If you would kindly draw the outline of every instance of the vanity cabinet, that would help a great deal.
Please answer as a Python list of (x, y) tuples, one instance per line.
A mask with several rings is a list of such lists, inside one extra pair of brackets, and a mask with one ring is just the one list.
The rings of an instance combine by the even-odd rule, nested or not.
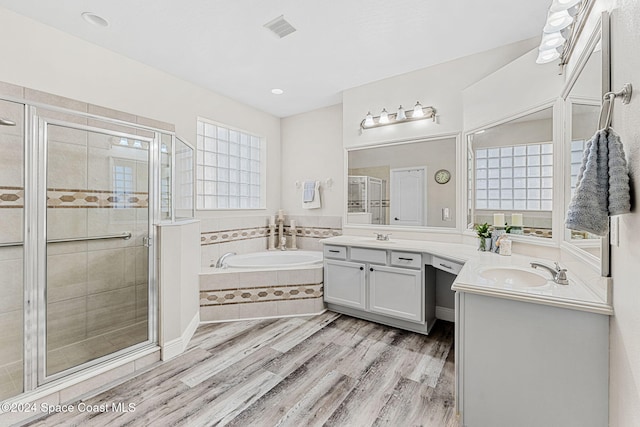
[(423, 300), (422, 271), (403, 268), (380, 266), (370, 266), (369, 271), (369, 307), (371, 312), (422, 323), (424, 319)]
[(456, 405), (464, 427), (530, 427), (551, 426), (574, 427), (600, 427), (608, 425), (608, 315), (465, 292), (456, 292), (456, 331), (455, 335), (456, 367)]
[(324, 298), (325, 302), (337, 304), (358, 309), (366, 309), (365, 292), (365, 264), (359, 263), (327, 259), (325, 262), (324, 283)]
[(422, 333), (427, 333), (435, 322), (435, 274), (433, 269), (425, 269), (423, 254), (385, 249), (344, 246), (324, 245), (324, 299), (330, 310), (389, 325)]

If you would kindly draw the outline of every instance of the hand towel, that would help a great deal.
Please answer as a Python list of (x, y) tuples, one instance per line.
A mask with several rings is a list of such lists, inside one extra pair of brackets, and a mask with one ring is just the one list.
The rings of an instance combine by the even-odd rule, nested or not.
[(321, 200), (319, 190), (320, 186), (320, 182), (318, 181), (312, 181), (314, 185), (313, 188), (313, 197), (312, 201), (308, 202), (304, 202), (304, 197), (303, 195), (303, 200), (302, 207), (305, 209), (316, 209), (321, 207)]
[(311, 202), (314, 200), (315, 192), (315, 186), (316, 182), (314, 181), (304, 181), (303, 190), (303, 202), (308, 203), (306, 202)]
[(606, 235), (609, 225), (608, 216), (630, 212), (630, 194), (628, 170), (622, 144), (618, 135), (611, 128), (598, 131), (587, 143), (578, 177), (577, 186), (567, 212), (566, 225), (569, 229), (588, 232), (601, 236)]

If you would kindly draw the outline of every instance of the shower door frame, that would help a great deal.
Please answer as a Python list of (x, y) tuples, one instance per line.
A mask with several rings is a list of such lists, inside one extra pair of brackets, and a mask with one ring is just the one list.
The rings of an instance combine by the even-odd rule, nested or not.
[[(25, 106), (24, 188), (25, 192), (24, 215), (24, 353), (24, 383), (23, 394), (36, 391), (43, 386), (75, 374), (80, 375), (87, 370), (144, 350), (158, 347), (159, 333), (159, 302), (156, 257), (157, 251), (156, 226), (160, 221), (160, 147), (162, 134), (169, 134), (172, 138), (172, 153), (174, 148), (175, 133), (168, 131), (162, 131), (145, 126), (43, 104), (33, 103), (23, 100), (14, 100)], [(148, 340), (47, 376), (46, 373), (46, 317), (47, 259), (46, 251), (47, 175), (47, 124), (69, 127), (74, 129), (145, 141), (149, 144), (148, 155), (148, 240), (147, 244), (148, 268)], [(155, 134), (152, 138), (54, 119), (44, 118), (37, 113), (40, 107), (44, 110), (63, 113), (81, 118), (95, 119), (106, 123), (126, 126), (132, 129), (143, 130)]]

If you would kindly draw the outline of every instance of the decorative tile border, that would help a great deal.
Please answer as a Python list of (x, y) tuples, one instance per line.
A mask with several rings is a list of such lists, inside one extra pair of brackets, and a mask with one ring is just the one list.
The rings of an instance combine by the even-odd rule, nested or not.
[(214, 231), (215, 232), (201, 232), (201, 245), (207, 245), (225, 243), (235, 241), (259, 238), (263, 238), (268, 236), (268, 227), (254, 227), (252, 228), (238, 229)]
[(323, 297), (323, 283), (318, 284), (298, 285), (288, 285), (266, 286), (236, 289), (226, 289), (211, 291), (200, 291), (200, 306), (215, 306), (235, 304), (241, 304), (272, 301), (295, 300), (318, 298)]
[(53, 189), (48, 189), (47, 194), (47, 208), (148, 208), (148, 193), (144, 192), (120, 192), (93, 190)]
[[(137, 192), (119, 193), (111, 191), (67, 189), (48, 189), (47, 194), (47, 208), (144, 208), (148, 207), (148, 193), (144, 192)], [(24, 208), (24, 189), (20, 187), (0, 187), (0, 208)]]
[[(269, 237), (269, 227), (255, 227), (240, 229), (224, 230), (209, 232), (201, 232), (201, 246), (251, 239)], [(304, 227), (296, 227), (296, 237), (324, 238), (342, 235), (342, 229), (338, 228)], [(284, 234), (288, 236), (292, 236), (291, 227), (287, 225), (284, 228)]]
[(24, 189), (21, 187), (0, 187), (0, 208), (24, 208)]

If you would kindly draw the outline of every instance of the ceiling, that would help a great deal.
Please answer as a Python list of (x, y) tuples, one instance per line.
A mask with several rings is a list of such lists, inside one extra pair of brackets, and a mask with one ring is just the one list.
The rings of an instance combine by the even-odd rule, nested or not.
[[(0, 0), (1, 6), (131, 58), (279, 117), (284, 117), (341, 102), (343, 90), (540, 35), (551, 0), (464, 0), (452, 1), (430, 0), (145, 0), (63, 0)], [(298, 31), (280, 39), (262, 26), (282, 14)], [(108, 20), (110, 25), (105, 28), (90, 25), (81, 18), (81, 12), (92, 12)], [(284, 95), (272, 95), (271, 88), (284, 89)]]

